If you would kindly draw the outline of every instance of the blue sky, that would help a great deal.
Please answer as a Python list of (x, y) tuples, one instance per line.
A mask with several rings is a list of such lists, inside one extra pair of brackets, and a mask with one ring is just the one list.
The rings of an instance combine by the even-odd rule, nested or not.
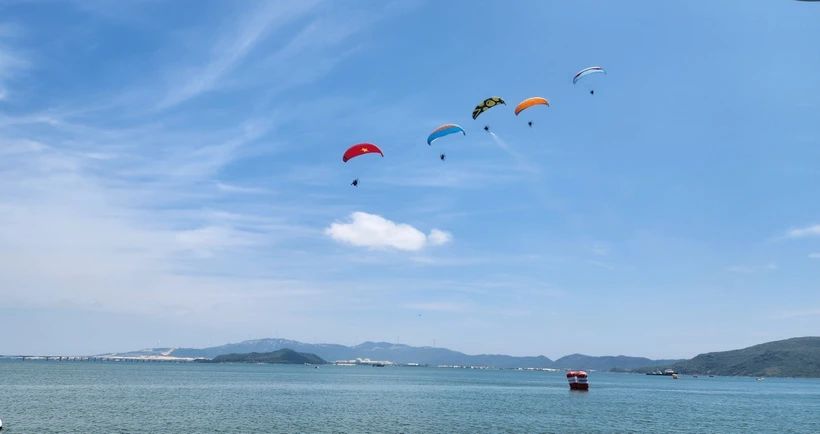
[[(155, 346), (204, 346), (270, 336), (348, 344), (371, 340), (442, 346), (470, 353), (561, 356), (568, 354), (686, 357), (788, 337), (816, 334), (820, 326), (820, 80), (813, 78), (820, 67), (820, 6), (810, 3), (768, 0), (663, 2), (425, 1), (129, 1), (7, 1), (0, 4), (0, 329), (3, 353), (104, 352)], [(343, 150), (357, 142), (376, 142), (386, 154), (340, 162)], [(468, 135), (450, 135), (427, 147), (427, 134), (443, 123), (460, 123)], [(514, 105), (530, 96), (545, 96), (552, 104), (513, 116)], [(508, 102), (471, 120), (471, 111), (479, 101), (498, 94)], [(573, 73), (596, 64), (608, 71), (572, 86)], [(480, 129), (489, 123), (498, 140)]]

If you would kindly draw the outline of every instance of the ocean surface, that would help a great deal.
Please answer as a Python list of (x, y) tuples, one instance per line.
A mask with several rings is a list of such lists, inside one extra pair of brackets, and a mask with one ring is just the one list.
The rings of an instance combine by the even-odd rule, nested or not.
[(564, 374), (556, 372), (399, 367), (339, 366), (226, 365), (181, 363), (122, 363), (38, 361), (0, 361), (0, 413), (5, 433), (106, 433), (598, 433), (820, 433), (820, 380), (704, 377), (674, 380), (670, 377), (590, 372), (590, 392), (570, 392)]

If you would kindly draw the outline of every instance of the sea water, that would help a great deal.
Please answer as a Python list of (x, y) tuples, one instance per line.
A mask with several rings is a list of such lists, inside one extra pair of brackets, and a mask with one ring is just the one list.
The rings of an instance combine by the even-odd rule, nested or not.
[(0, 417), (4, 424), (4, 433), (395, 433), (610, 433), (622, 432), (673, 433), (820, 433), (820, 380), (765, 378), (684, 377), (676, 381), (670, 377), (591, 372), (589, 392), (570, 392), (564, 372), (404, 367), (339, 366), (230, 365), (185, 363), (137, 363), (38, 361), (0, 361)]

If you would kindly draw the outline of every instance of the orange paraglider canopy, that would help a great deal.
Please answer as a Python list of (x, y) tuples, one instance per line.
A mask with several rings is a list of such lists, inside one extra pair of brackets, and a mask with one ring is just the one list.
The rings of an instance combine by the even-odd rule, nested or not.
[(346, 150), (343, 156), (343, 162), (346, 162), (351, 159), (358, 156), (370, 153), (376, 153), (381, 154), (382, 158), (384, 156), (383, 152), (376, 145), (369, 143), (361, 143), (353, 146)]
[(515, 109), (515, 114), (516, 116), (522, 111), (526, 109), (535, 105), (545, 105), (549, 107), (549, 101), (542, 97), (533, 97), (523, 100)]

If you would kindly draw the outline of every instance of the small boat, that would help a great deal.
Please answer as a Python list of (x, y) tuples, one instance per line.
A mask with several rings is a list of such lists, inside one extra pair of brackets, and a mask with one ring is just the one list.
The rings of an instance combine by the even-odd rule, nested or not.
[(693, 378), (698, 378), (698, 376), (694, 374), (693, 375), (692, 374)]
[(757, 382), (758, 381), (764, 380), (764, 378), (760, 377), (756, 378)]
[(314, 369), (318, 369), (318, 366), (314, 366)]
[(714, 377), (714, 375), (709, 375), (710, 378)]
[(672, 378), (676, 380), (679, 379), (678, 374), (672, 374)]
[(371, 365), (374, 367), (382, 367), (386, 366), (382, 363), (375, 363)]
[(588, 377), (587, 373), (583, 371), (569, 371), (566, 375), (571, 390), (577, 390), (588, 391), (589, 388)]

